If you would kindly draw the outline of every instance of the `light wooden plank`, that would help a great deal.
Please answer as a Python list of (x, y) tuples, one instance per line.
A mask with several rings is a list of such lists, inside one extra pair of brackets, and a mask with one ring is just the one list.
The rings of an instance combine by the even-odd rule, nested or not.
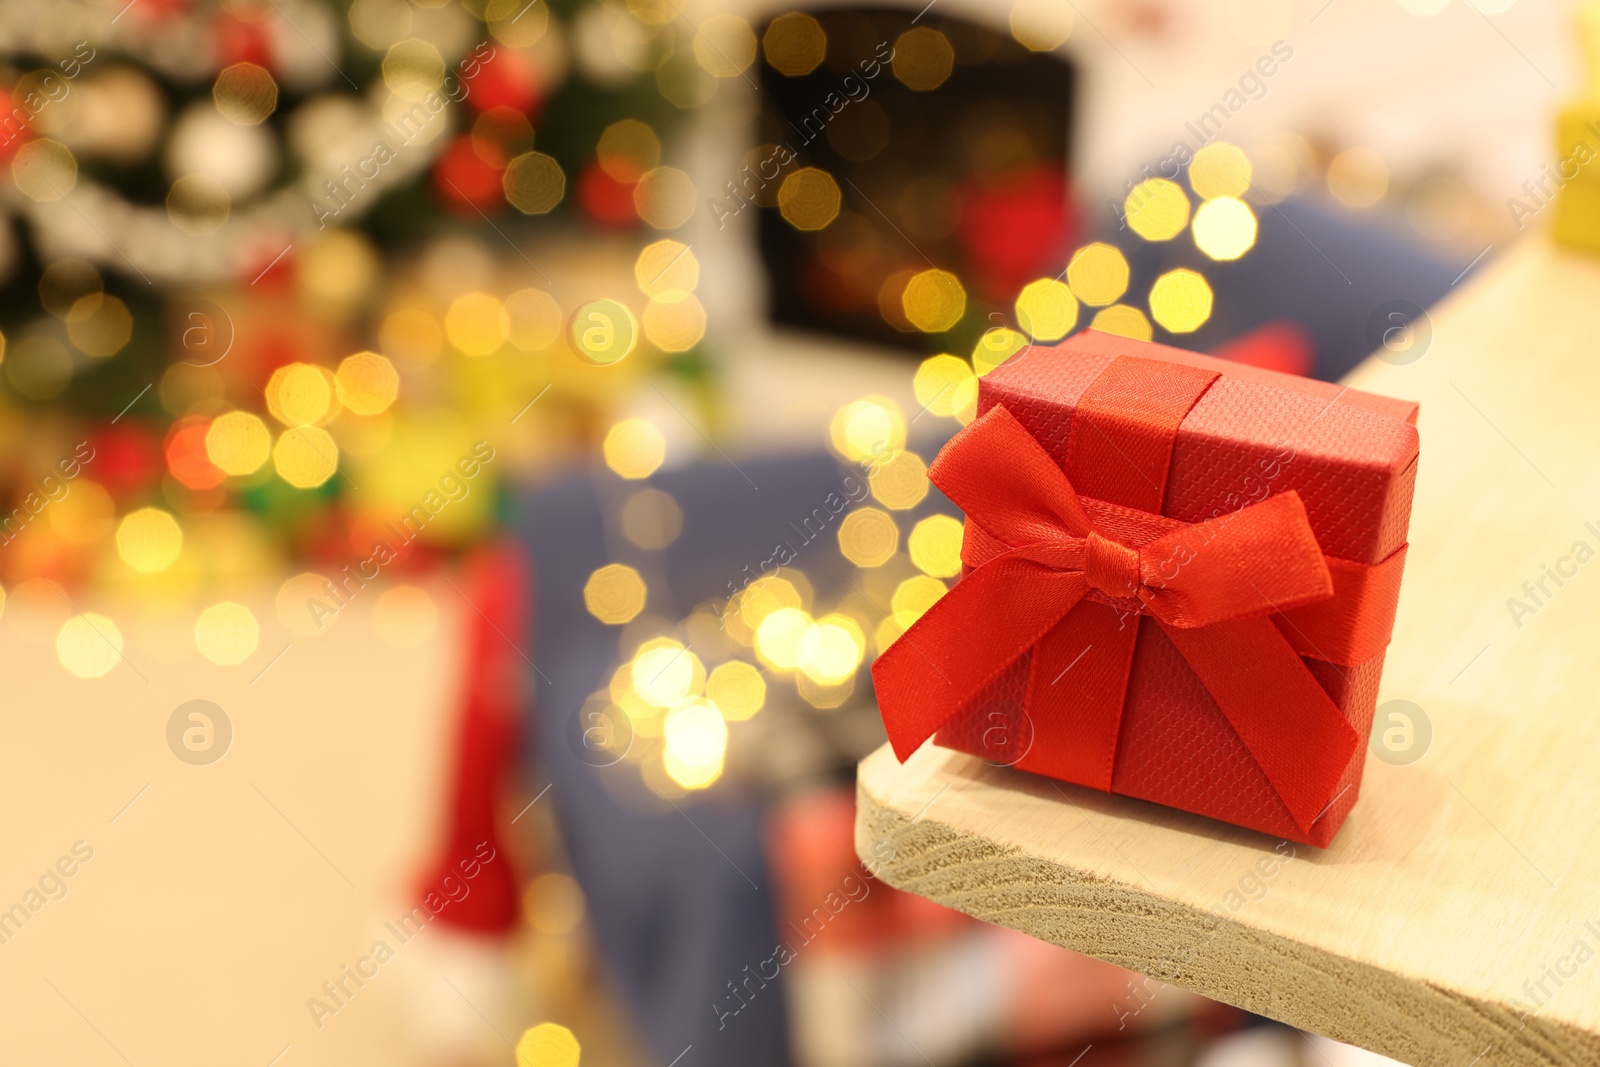
[[(1363, 389), (1421, 401), (1422, 449), (1404, 591), (1379, 701), (1413, 700), (1432, 722), (1431, 746), (1415, 764), (1393, 766), (1369, 754), (1362, 799), (1328, 851), (1295, 846), (1153, 805), (1064, 785), (927, 745), (901, 766), (886, 747), (862, 762), (858, 779), (857, 849), (888, 882), (961, 910), (1420, 1067), (1600, 1064), (1600, 857), (1593, 845), (1600, 806), (1600, 655), (1600, 562), (1569, 560), (1536, 605), (1522, 591), (1581, 543), (1600, 552), (1600, 264), (1530, 240), (1485, 267), (1432, 313), (1432, 339), (1423, 357), (1403, 366), (1370, 359), (1350, 379)], [(1515, 595), (1535, 609), (1516, 618), (1507, 601)], [(1108, 1020), (1138, 1004), (1107, 1005)]]

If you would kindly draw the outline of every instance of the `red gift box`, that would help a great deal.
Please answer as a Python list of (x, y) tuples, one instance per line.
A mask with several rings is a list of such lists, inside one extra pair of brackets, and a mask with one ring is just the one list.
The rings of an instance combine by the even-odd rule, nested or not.
[(963, 578), (873, 666), (875, 688), (891, 743), (902, 761), (927, 739), (990, 761), (1173, 807), (1320, 847), (1326, 846), (1356, 802), (1382, 665), (1397, 603), (1418, 451), (1415, 404), (1090, 330), (1054, 347), (1021, 352), (981, 381), (979, 417), (944, 447), (929, 476), (967, 514)]

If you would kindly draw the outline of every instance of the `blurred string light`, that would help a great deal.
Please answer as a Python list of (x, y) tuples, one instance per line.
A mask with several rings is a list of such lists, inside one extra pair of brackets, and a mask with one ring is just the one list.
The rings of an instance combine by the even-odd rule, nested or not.
[(639, 217), (655, 229), (674, 229), (687, 222), (695, 210), (696, 189), (688, 174), (681, 170), (670, 166), (657, 166), (641, 177), (634, 189), (634, 201)]
[(710, 16), (701, 23), (693, 41), (694, 55), (700, 66), (715, 77), (728, 78), (741, 76), (755, 59), (757, 44), (756, 36), (747, 21), (734, 14), (723, 13)]
[(1188, 176), (1192, 188), (1202, 200), (1224, 197), (1242, 198), (1251, 186), (1253, 170), (1250, 160), (1243, 151), (1233, 144), (1222, 142), (1211, 142), (1196, 152), (1188, 167)]
[(940, 354), (925, 359), (919, 366), (913, 378), (913, 390), (917, 401), (926, 411), (939, 416), (953, 416), (975, 404), (977, 395), (977, 375), (966, 361), (950, 354)]
[(330, 414), (334, 395), (333, 378), (324, 368), (308, 363), (291, 363), (279, 368), (272, 373), (264, 391), (269, 413), (287, 426), (294, 427), (318, 424), (325, 421)]
[(272, 76), (265, 68), (249, 62), (239, 62), (224, 68), (218, 75), (213, 84), (213, 99), (218, 112), (231, 121), (240, 125), (258, 125), (273, 113), (278, 103), (278, 87)]
[(662, 148), (659, 138), (651, 126), (636, 119), (624, 119), (607, 126), (598, 140), (596, 148), (598, 165), (607, 174), (618, 181), (628, 183), (636, 182), (646, 173), (659, 165)]
[(1030, 345), (1028, 338), (1022, 333), (1006, 327), (998, 327), (985, 331), (976, 344), (972, 354), (972, 366), (977, 376), (983, 377), (1010, 358)]
[(1077, 299), (1090, 306), (1101, 307), (1113, 304), (1126, 292), (1129, 281), (1129, 267), (1126, 259), (1120, 250), (1106, 243), (1095, 242), (1078, 249), (1069, 262), (1066, 274), (1068, 284)]
[(280, 435), (272, 450), (274, 468), (279, 477), (292, 486), (304, 489), (315, 488), (326, 482), (337, 470), (339, 450), (337, 444), (327, 431), (312, 425), (293, 426)]
[(731, 660), (716, 666), (707, 678), (705, 688), (707, 697), (728, 721), (741, 721), (751, 718), (764, 706), (766, 695), (766, 684), (759, 670), (751, 664), (738, 660)]
[(827, 36), (821, 24), (811, 15), (798, 12), (789, 12), (778, 17), (770, 23), (762, 39), (763, 53), (769, 65), (788, 77), (800, 77), (811, 73), (826, 58)]
[(966, 292), (959, 279), (951, 272), (933, 268), (915, 273), (907, 283), (900, 300), (906, 317), (919, 331), (930, 333), (947, 331), (958, 323), (966, 311)]
[(837, 686), (852, 678), (861, 665), (865, 650), (865, 639), (858, 624), (847, 615), (832, 614), (823, 617), (807, 628), (797, 649), (798, 668), (808, 677), (823, 686)]
[(620, 421), (609, 430), (603, 442), (603, 452), (606, 463), (615, 472), (626, 479), (640, 479), (648, 477), (661, 465), (665, 456), (665, 440), (659, 429), (650, 421), (640, 418), (631, 418)]
[(446, 64), (438, 49), (428, 41), (413, 37), (395, 43), (386, 52), (381, 65), (384, 84), (397, 96), (408, 101), (419, 101), (441, 88), (446, 72)]
[(838, 217), (841, 201), (840, 190), (834, 178), (825, 171), (814, 167), (803, 167), (788, 174), (780, 186), (777, 201), (782, 216), (795, 228), (804, 231), (817, 231), (825, 228)]
[(197, 649), (207, 660), (219, 665), (234, 665), (242, 662), (256, 651), (259, 639), (259, 626), (253, 613), (244, 605), (226, 601), (210, 606), (201, 612), (194, 625), (194, 636)]
[(892, 55), (891, 64), (895, 78), (914, 91), (930, 91), (939, 87), (952, 73), (955, 55), (950, 42), (942, 32), (923, 26), (906, 31), (897, 38)]
[(570, 1029), (555, 1023), (545, 1022), (523, 1031), (515, 1046), (516, 1067), (580, 1067), (581, 1046)]
[(703, 305), (693, 294), (683, 294), (675, 300), (665, 301), (652, 299), (647, 305), (641, 317), (641, 324), (648, 340), (664, 352), (683, 352), (692, 348), (701, 341), (705, 333), (707, 318)]
[(1152, 340), (1153, 332), (1150, 321), (1140, 309), (1129, 305), (1115, 304), (1098, 312), (1091, 324), (1091, 328), (1102, 332), (1120, 335), (1134, 340), (1147, 341)]
[(64, 623), (57, 634), (55, 644), (57, 659), (70, 673), (82, 678), (96, 678), (104, 676), (116, 665), (122, 654), (123, 639), (119, 629), (111, 619), (95, 613), (86, 613), (73, 616)]
[(1187, 333), (1196, 330), (1208, 320), (1212, 311), (1213, 297), (1211, 288), (1202, 275), (1187, 269), (1179, 268), (1167, 272), (1158, 277), (1150, 293), (1151, 314), (1157, 323), (1172, 333)]
[(1221, 196), (1206, 201), (1197, 209), (1191, 226), (1196, 246), (1205, 254), (1214, 260), (1229, 261), (1238, 259), (1254, 246), (1257, 237), (1258, 225), (1254, 212), (1246, 203), (1231, 196)]
[(621, 564), (608, 564), (593, 571), (582, 590), (586, 608), (597, 620), (610, 625), (622, 625), (634, 619), (644, 608), (647, 597), (647, 588), (643, 579), (634, 568)]
[(1069, 37), (1073, 28), (1073, 7), (1061, 0), (1017, 0), (1010, 11), (1009, 22), (1013, 37), (1028, 50), (1036, 52), (1049, 52), (1061, 47)]
[(510, 330), (509, 316), (503, 304), (493, 295), (482, 292), (469, 292), (458, 297), (451, 303), (444, 317), (445, 334), (451, 345), (464, 354), (471, 356), (483, 356), (495, 352), (507, 340)]
[(155, 573), (165, 570), (175, 562), (182, 548), (183, 534), (178, 522), (171, 513), (154, 507), (146, 507), (128, 513), (117, 526), (116, 537), (118, 555), (134, 570), (144, 573)]
[(1016, 321), (1021, 331), (1036, 341), (1053, 342), (1059, 340), (1072, 330), (1076, 324), (1079, 313), (1078, 301), (1067, 284), (1055, 279), (1042, 278), (1025, 285), (1015, 303)]
[(689, 247), (681, 242), (669, 239), (663, 239), (647, 245), (640, 253), (634, 265), (634, 275), (641, 292), (654, 301), (670, 303), (682, 300), (695, 291), (699, 280), (700, 266), (697, 258)]
[(393, 404), (398, 395), (399, 380), (397, 372), (389, 360), (373, 352), (367, 351), (349, 356), (341, 362), (334, 376), (338, 399), (343, 406), (358, 415), (373, 415), (383, 412)]
[(1127, 196), (1124, 207), (1127, 224), (1137, 234), (1146, 240), (1159, 242), (1171, 239), (1184, 230), (1189, 218), (1189, 201), (1182, 188), (1172, 181), (1161, 178), (1152, 178), (1137, 184)]
[(11, 162), (12, 177), (17, 189), (32, 200), (43, 202), (56, 201), (74, 189), (77, 179), (77, 162), (70, 150), (59, 142), (44, 138), (29, 141), (16, 150)]
[(271, 436), (263, 420), (257, 415), (242, 411), (232, 411), (224, 414), (212, 421), (206, 431), (205, 440), (206, 455), (211, 463), (228, 475), (242, 476), (252, 474), (265, 463), (271, 453)]
[(887, 397), (872, 395), (844, 404), (835, 414), (830, 422), (829, 435), (830, 444), (841, 457), (854, 462), (868, 462), (887, 457), (895, 450), (902, 448), (906, 441), (907, 426), (899, 406)]
[(914, 507), (924, 499), (928, 490), (927, 469), (919, 455), (901, 449), (879, 464), (869, 476), (871, 495), (890, 510), (907, 510)]
[(850, 512), (841, 522), (837, 533), (841, 554), (857, 567), (870, 568), (881, 566), (894, 556), (899, 544), (899, 530), (894, 520), (885, 510), (869, 507), (858, 507)]
[(650, 704), (663, 708), (674, 707), (701, 694), (706, 680), (706, 673), (698, 656), (679, 642), (668, 638), (659, 638), (643, 643), (632, 661), (632, 685), (639, 696)]
[(502, 177), (502, 189), (507, 202), (525, 215), (546, 215), (559, 204), (565, 195), (566, 177), (558, 162), (551, 155), (529, 150), (514, 157), (507, 165)]
[(131, 338), (133, 322), (132, 315), (124, 302), (115, 296), (94, 292), (75, 300), (64, 318), (68, 339), (80, 351), (89, 356), (103, 358), (113, 355), (122, 349)]
[(755, 628), (754, 648), (761, 661), (770, 667), (781, 670), (794, 670), (799, 666), (800, 644), (812, 623), (810, 615), (800, 608), (784, 606), (766, 613)]
[(908, 628), (945, 594), (947, 588), (941, 580), (928, 575), (922, 574), (905, 579), (896, 588), (891, 598), (891, 611), (895, 621), (902, 631)]
[(938, 578), (949, 578), (959, 574), (962, 565), (960, 552), (964, 534), (963, 524), (958, 520), (947, 515), (934, 515), (920, 520), (913, 528), (908, 538), (908, 552), (913, 564), (926, 574)]
[(727, 723), (719, 712), (705, 703), (697, 702), (672, 709), (667, 715), (663, 727), (663, 767), (670, 778), (681, 787), (692, 790), (704, 788), (714, 783), (722, 775), (728, 738)]

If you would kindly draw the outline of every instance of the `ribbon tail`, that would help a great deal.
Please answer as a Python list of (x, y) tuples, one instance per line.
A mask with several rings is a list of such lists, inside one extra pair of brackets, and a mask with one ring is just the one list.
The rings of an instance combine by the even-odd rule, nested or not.
[(1302, 830), (1306, 834), (1336, 798), (1337, 787), (1360, 742), (1354, 730), (1270, 619), (1260, 617), (1193, 628), (1163, 625), (1163, 629), (1209, 691)]
[(1054, 570), (1025, 559), (1001, 557), (967, 574), (877, 659), (871, 670), (883, 720), (897, 758), (903, 762), (1002, 671), (1022, 656), (1077, 605), (1089, 587), (1080, 572)]
[(1044, 637), (1035, 648), (1030, 668), (1026, 713), (1031, 718), (1033, 745), (1017, 764), (1021, 769), (1110, 792), (1124, 703), (1141, 616), (1093, 601), (1083, 601)]

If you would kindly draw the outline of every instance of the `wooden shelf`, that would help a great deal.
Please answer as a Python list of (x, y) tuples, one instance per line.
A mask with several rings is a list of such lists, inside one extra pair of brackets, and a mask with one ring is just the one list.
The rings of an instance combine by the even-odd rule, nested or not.
[[(1426, 354), (1406, 366), (1369, 359), (1349, 380), (1363, 389), (1421, 401), (1422, 448), (1404, 590), (1379, 700), (1412, 700), (1431, 721), (1432, 743), (1417, 762), (1396, 766), (1369, 755), (1361, 800), (1330, 848), (1320, 852), (1157, 806), (1062, 784), (926, 745), (902, 767), (885, 746), (862, 762), (858, 782), (857, 849), (885, 881), (973, 915), (1421, 1067), (1600, 1064), (1600, 849), (1600, 558), (1560, 564), (1570, 575), (1535, 604), (1523, 591), (1581, 542), (1600, 551), (1600, 264), (1529, 240), (1484, 266), (1433, 312)], [(1536, 609), (1513, 618), (1511, 596)], [(1139, 1003), (1107, 1004), (1108, 1020)]]

